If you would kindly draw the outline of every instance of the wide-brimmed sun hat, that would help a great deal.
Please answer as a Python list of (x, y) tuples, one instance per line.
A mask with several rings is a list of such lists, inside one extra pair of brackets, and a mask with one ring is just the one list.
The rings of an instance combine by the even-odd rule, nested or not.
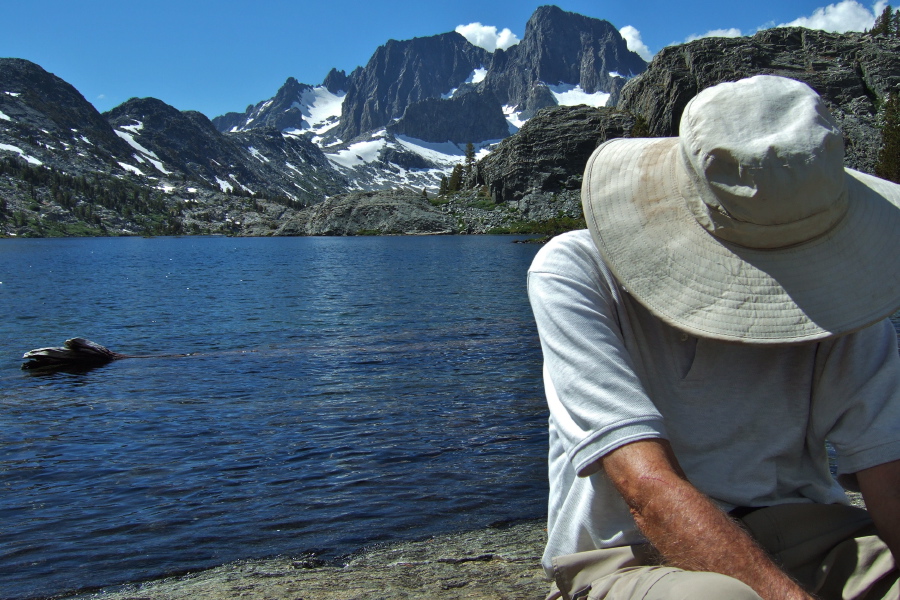
[(817, 340), (858, 330), (897, 311), (900, 302), (900, 186), (844, 167), (843, 135), (819, 96), (804, 83), (780, 77), (760, 76), (710, 87), (687, 103), (676, 138), (618, 138), (597, 147), (587, 165), (582, 190), (583, 208), (593, 239), (616, 278), (647, 309), (672, 326), (699, 337), (755, 344), (794, 343)]

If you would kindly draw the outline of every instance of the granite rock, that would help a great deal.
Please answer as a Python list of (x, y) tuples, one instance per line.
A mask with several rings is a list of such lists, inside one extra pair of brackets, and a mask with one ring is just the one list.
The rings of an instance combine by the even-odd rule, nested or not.
[(646, 117), (653, 136), (675, 136), (684, 107), (690, 99), (705, 88), (724, 82), (760, 74), (779, 75), (805, 82), (821, 95), (844, 132), (847, 166), (872, 174), (882, 140), (877, 119), (878, 107), (889, 91), (900, 85), (900, 38), (854, 33), (838, 34), (800, 28), (775, 28), (762, 31), (751, 37), (733, 38), (706, 38), (685, 44), (665, 48), (658, 53), (644, 74), (628, 82), (622, 91), (618, 108)]
[(341, 236), (352, 235), (397, 234), (415, 235), (453, 233), (457, 227), (453, 219), (433, 206), (420, 194), (400, 190), (399, 191), (363, 192), (333, 197), (304, 210), (295, 218), (284, 223), (274, 235), (328, 235)]
[(485, 186), (495, 202), (521, 201), (528, 194), (552, 195), (580, 189), (584, 165), (594, 149), (604, 141), (629, 134), (635, 122), (631, 114), (613, 109), (576, 106), (543, 109), (515, 135), (501, 142), (492, 153), (477, 163), (474, 178), (470, 185)]

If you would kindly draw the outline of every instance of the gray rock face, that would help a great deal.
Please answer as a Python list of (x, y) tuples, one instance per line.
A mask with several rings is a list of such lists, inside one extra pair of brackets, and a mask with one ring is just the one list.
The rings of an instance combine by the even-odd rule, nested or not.
[(445, 100), (439, 99), (428, 99), (408, 106), (403, 117), (387, 126), (388, 131), (395, 134), (405, 135), (425, 141), (439, 143), (449, 141), (456, 143), (464, 143), (503, 139), (509, 135), (509, 126), (497, 100), (491, 96), (475, 92), (471, 92)]
[(484, 82), (484, 89), (493, 93), (502, 104), (518, 105), (520, 110), (535, 111), (548, 105), (545, 96), (536, 95), (534, 87), (564, 83), (581, 86), (587, 94), (602, 91), (611, 93), (610, 105), (614, 105), (625, 79), (611, 76), (610, 72), (617, 72), (625, 77), (642, 73), (648, 64), (628, 48), (626, 43), (614, 26), (606, 21), (564, 11), (554, 6), (542, 6), (536, 10), (527, 23), (523, 40), (506, 51), (497, 51)]
[(383, 192), (365, 192), (330, 198), (303, 211), (299, 217), (284, 224), (275, 235), (334, 235), (338, 236), (376, 234), (425, 234), (450, 233), (454, 231), (454, 220), (442, 213), (419, 195), (405, 191), (387, 191)]
[(749, 38), (706, 38), (682, 45), (665, 48), (654, 59), (646, 73), (628, 83), (623, 90), (618, 108), (642, 115), (648, 120), (652, 134), (656, 136), (677, 136), (678, 123), (686, 103), (701, 90), (719, 83), (760, 74), (770, 74), (788, 77), (805, 82), (821, 95), (845, 133), (846, 165), (863, 171), (872, 172), (881, 140), (876, 118), (878, 102), (900, 83), (900, 39), (854, 33), (836, 34), (799, 28), (777, 28), (763, 31)]
[(584, 165), (595, 148), (606, 140), (627, 135), (635, 123), (631, 114), (613, 109), (576, 106), (543, 109), (515, 135), (505, 140), (489, 155), (476, 164), (474, 185), (486, 185), (495, 202), (518, 201), (528, 194), (553, 194), (580, 189)]
[(490, 53), (471, 44), (460, 33), (450, 33), (402, 41), (391, 40), (377, 49), (365, 68), (352, 74), (342, 108), (340, 134), (343, 139), (349, 140), (363, 132), (383, 127), (393, 119), (401, 117), (408, 105), (430, 98), (438, 98), (463, 84), (473, 71), (490, 63)]

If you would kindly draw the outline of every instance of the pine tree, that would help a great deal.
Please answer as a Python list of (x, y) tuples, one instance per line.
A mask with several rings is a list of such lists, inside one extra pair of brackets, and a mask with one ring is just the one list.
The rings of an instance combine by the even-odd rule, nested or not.
[(438, 195), (442, 196), (447, 194), (449, 190), (449, 183), (447, 177), (442, 174), (439, 186), (439, 190)]
[(474, 171), (475, 163), (475, 152), (473, 144), (470, 141), (466, 146), (465, 152), (464, 171), (463, 175), (465, 180), (469, 178)]
[(887, 5), (884, 9), (881, 15), (877, 17), (870, 32), (873, 35), (880, 35), (889, 36), (894, 35), (896, 30), (894, 20), (894, 12), (891, 6)]
[(457, 163), (452, 170), (450, 178), (448, 184), (448, 192), (454, 192), (459, 191), (462, 183), (463, 168), (461, 164)]
[(882, 143), (875, 169), (875, 174), (880, 177), (900, 184), (900, 94), (892, 91), (888, 96), (884, 109), (884, 119), (882, 127)]

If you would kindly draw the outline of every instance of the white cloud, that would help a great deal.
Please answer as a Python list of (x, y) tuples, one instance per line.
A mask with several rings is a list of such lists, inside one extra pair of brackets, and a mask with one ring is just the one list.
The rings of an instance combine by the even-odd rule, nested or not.
[(627, 45), (628, 49), (638, 54), (643, 59), (646, 61), (650, 61), (654, 55), (642, 41), (640, 32), (633, 26), (628, 25), (621, 28), (619, 32), (625, 40)]
[(685, 43), (703, 38), (716, 37), (726, 37), (730, 38), (739, 37), (743, 35), (740, 29), (734, 28), (729, 28), (727, 29), (718, 29), (712, 30), (700, 35), (694, 34), (685, 39)]
[(788, 23), (779, 24), (780, 27), (797, 26), (840, 33), (851, 31), (862, 31), (872, 27), (877, 16), (879, 16), (887, 5), (887, 0), (880, 0), (874, 3), (871, 11), (855, 0), (842, 0), (841, 2), (816, 9), (811, 16), (798, 18)]
[(499, 48), (504, 50), (516, 44), (520, 41), (515, 34), (506, 28), (499, 32), (495, 26), (487, 26), (477, 22), (464, 25), (460, 25), (456, 27), (455, 31), (461, 34), (471, 43), (492, 52)]

